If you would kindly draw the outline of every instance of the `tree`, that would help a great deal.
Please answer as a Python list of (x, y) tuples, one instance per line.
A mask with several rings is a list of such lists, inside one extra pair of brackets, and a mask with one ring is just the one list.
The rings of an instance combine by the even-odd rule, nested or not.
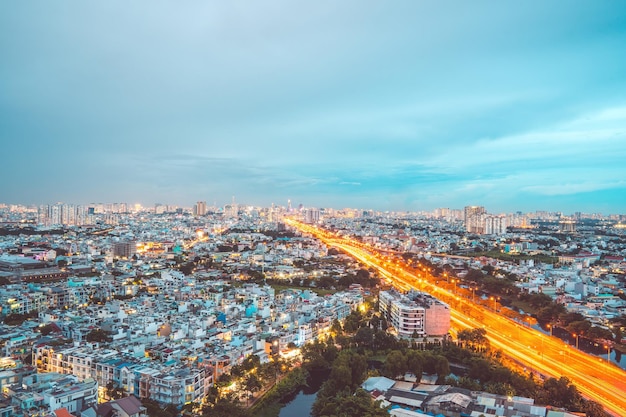
[(450, 374), (450, 369), (449, 362), (446, 357), (441, 355), (437, 355), (436, 357), (435, 355), (435, 371), (439, 378), (439, 379), (443, 380), (446, 376)]
[(126, 396), (126, 393), (123, 388), (118, 386), (112, 382), (108, 382), (105, 388), (106, 392), (106, 394), (110, 399), (115, 400), (120, 399)]
[(550, 323), (557, 320), (561, 314), (566, 313), (566, 309), (564, 305), (555, 303), (549, 305), (541, 308), (537, 311), (536, 316), (538, 321), (542, 323)]
[(226, 395), (228, 396), (221, 397), (211, 406), (205, 406), (202, 411), (202, 417), (249, 417), (250, 415), (248, 411), (241, 406), (237, 400), (231, 395)]
[(371, 328), (367, 327), (360, 327), (356, 333), (353, 339), (356, 344), (368, 347), (372, 345), (374, 336), (374, 332)]
[(260, 359), (258, 355), (253, 354), (248, 356), (242, 361), (243, 369), (247, 371), (251, 371), (252, 369), (257, 368), (260, 364)]
[(358, 310), (354, 310), (348, 315), (344, 321), (344, 325), (343, 326), (344, 330), (348, 333), (352, 333), (356, 332), (361, 325), (362, 321), (362, 314)]
[(458, 339), (462, 344), (464, 346), (476, 351), (481, 351), (489, 346), (489, 342), (486, 336), (486, 330), (483, 328), (477, 328), (475, 329), (464, 329), (458, 332)]
[(262, 386), (261, 382), (256, 374), (252, 373), (253, 374), (249, 374), (245, 381), (245, 388), (250, 394), (254, 394), (255, 392), (259, 391)]
[(397, 341), (394, 336), (390, 335), (386, 331), (382, 330), (377, 330), (374, 334), (373, 347), (374, 351), (381, 350), (394, 349), (397, 345)]
[(383, 370), (383, 375), (384, 375), (390, 378), (395, 378), (405, 373), (407, 369), (407, 362), (406, 358), (402, 352), (397, 350), (395, 350), (390, 352), (387, 356)]
[(570, 383), (569, 379), (565, 377), (561, 377), (560, 379), (550, 378), (545, 381), (543, 385), (543, 389), (538, 393), (537, 399), (538, 403), (549, 404), (571, 410), (576, 410), (580, 408), (582, 398), (576, 387)]
[(377, 330), (380, 328), (381, 324), (381, 319), (378, 314), (373, 314), (369, 321), (369, 323), (371, 328), (375, 330)]
[(613, 332), (610, 331), (610, 330), (595, 326), (591, 326), (586, 333), (586, 336), (592, 339), (596, 340), (600, 339), (607, 340), (612, 340), (613, 336)]
[(8, 325), (14, 326), (18, 326), (22, 324), (28, 318), (23, 314), (17, 313), (13, 313), (11, 314), (7, 314), (4, 319), (4, 323)]
[(387, 411), (381, 408), (377, 403), (373, 402), (369, 394), (360, 388), (353, 394), (346, 392), (341, 392), (320, 398), (320, 395), (325, 395), (322, 389), (318, 394), (318, 398), (313, 405), (311, 412), (311, 416), (318, 417), (324, 416), (327, 417), (353, 416), (372, 417), (383, 417), (388, 416)]
[(316, 287), (321, 288), (328, 289), (333, 287), (336, 285), (336, 281), (333, 277), (329, 276), (322, 276), (317, 282)]
[(566, 326), (573, 322), (578, 321), (583, 321), (585, 320), (584, 316), (580, 313), (574, 312), (569, 312), (559, 315), (559, 319), (562, 324), (562, 325)]
[(590, 330), (591, 326), (590, 322), (586, 320), (582, 320), (580, 321), (576, 321), (570, 322), (567, 326), (567, 330), (573, 334), (579, 334), (586, 333)]
[(332, 323), (331, 328), (331, 333), (335, 335), (341, 335), (343, 334), (343, 330), (342, 326), (340, 322), (337, 318), (335, 318)]
[(611, 417), (604, 409), (602, 405), (596, 402), (590, 400), (586, 400), (583, 406), (583, 410), (587, 417)]
[(176, 408), (168, 406), (169, 407), (163, 408), (157, 401), (147, 398), (141, 399), (142, 405), (146, 407), (148, 416), (151, 417), (174, 417), (178, 414)]
[(330, 375), (330, 379), (335, 387), (340, 390), (344, 388), (352, 385), (352, 374), (351, 370), (347, 364), (342, 364), (333, 367)]
[(407, 370), (412, 373), (416, 376), (417, 381), (421, 380), (422, 375), (423, 371), (423, 365), (424, 359), (420, 352), (413, 350), (409, 350), (406, 355), (406, 360)]
[(54, 324), (50, 323), (40, 327), (39, 330), (42, 336), (46, 336), (56, 330), (56, 326)]
[(112, 338), (109, 333), (99, 328), (97, 328), (92, 330), (85, 336), (85, 340), (89, 342), (111, 342)]
[(472, 281), (481, 282), (484, 278), (485, 277), (484, 273), (480, 270), (478, 270), (470, 268), (465, 278), (466, 281)]
[(302, 362), (304, 367), (308, 370), (314, 370), (329, 369), (330, 363), (324, 358), (323, 353), (325, 350), (325, 345), (318, 340), (317, 340), (312, 343), (308, 343), (303, 346), (301, 350), (302, 356)]

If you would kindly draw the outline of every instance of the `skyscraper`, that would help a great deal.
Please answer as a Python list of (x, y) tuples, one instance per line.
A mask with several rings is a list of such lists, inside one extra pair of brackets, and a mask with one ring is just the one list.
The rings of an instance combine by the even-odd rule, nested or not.
[(320, 218), (320, 210), (316, 208), (308, 208), (303, 211), (304, 222), (307, 223), (311, 224), (319, 222)]
[(193, 210), (193, 214), (196, 216), (202, 216), (206, 215), (207, 211), (207, 205), (206, 201), (199, 201), (194, 205)]
[(489, 215), (484, 217), (484, 234), (502, 234), (506, 233), (507, 225), (507, 217), (500, 215)]
[(486, 213), (484, 206), (466, 206), (464, 209), (464, 219), (465, 223), (466, 231), (470, 233), (483, 234), (484, 232), (484, 217)]

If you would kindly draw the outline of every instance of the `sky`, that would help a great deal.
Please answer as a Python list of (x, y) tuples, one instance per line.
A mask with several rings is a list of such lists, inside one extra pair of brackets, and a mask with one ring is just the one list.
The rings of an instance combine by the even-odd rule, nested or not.
[(26, 204), (113, 202), (190, 205), (199, 200), (220, 206), (231, 201), (253, 205), (286, 205), (288, 200), (309, 207), (353, 207), (381, 210), (427, 210), (482, 205), (491, 213), (539, 210), (626, 213), (626, 3), (619, 1), (389, 1), (165, 1), (47, 2), (25, 0), (0, 3), (0, 202)]

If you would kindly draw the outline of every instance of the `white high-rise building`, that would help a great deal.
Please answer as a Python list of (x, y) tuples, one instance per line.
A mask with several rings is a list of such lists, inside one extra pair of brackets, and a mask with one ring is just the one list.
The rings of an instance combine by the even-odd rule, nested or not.
[(303, 214), (304, 218), (304, 222), (307, 223), (311, 224), (319, 222), (320, 218), (320, 210), (316, 208), (309, 208), (304, 210)]
[(415, 291), (412, 291), (407, 294), (402, 294), (394, 290), (382, 291), (379, 294), (379, 309), (383, 316), (387, 321), (396, 331), (399, 337), (410, 338), (416, 336), (422, 337), (427, 336), (443, 336), (447, 334), (450, 328), (450, 309), (446, 304), (427, 294)]
[(493, 235), (502, 234), (506, 233), (507, 225), (507, 218), (502, 215), (486, 215), (485, 218), (484, 229), (484, 233)]
[(483, 234), (484, 232), (484, 217), (486, 213), (484, 206), (466, 206), (464, 209), (464, 219), (465, 223), (466, 231), (470, 233)]

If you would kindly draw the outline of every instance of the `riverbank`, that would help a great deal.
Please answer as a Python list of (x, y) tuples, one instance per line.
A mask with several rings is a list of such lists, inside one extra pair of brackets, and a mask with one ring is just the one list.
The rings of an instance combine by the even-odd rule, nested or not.
[(297, 367), (284, 376), (281, 380), (266, 392), (262, 397), (258, 399), (250, 409), (251, 414), (257, 417), (278, 417), (280, 411), (284, 404), (280, 404), (282, 399), (290, 395), (294, 395), (307, 385), (307, 381), (308, 373), (302, 367)]

